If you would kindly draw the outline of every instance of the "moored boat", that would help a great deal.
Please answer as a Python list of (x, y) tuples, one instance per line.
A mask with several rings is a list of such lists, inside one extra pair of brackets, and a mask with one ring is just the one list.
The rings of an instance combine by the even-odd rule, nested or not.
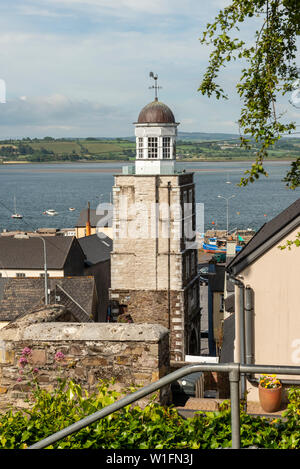
[(51, 216), (58, 215), (58, 211), (57, 213), (54, 209), (49, 209), (44, 212), (43, 213), (48, 215)]
[[(205, 252), (214, 253), (226, 253), (227, 240), (225, 239), (221, 239), (221, 240), (215, 237), (211, 238), (209, 238), (209, 242), (207, 243), (203, 242), (202, 247), (202, 248)], [(237, 245), (236, 246), (236, 253), (240, 252), (242, 250), (243, 246)]]
[(11, 216), (11, 218), (17, 219), (21, 219), (23, 218), (23, 214), (22, 216), (21, 214), (17, 212), (16, 205), (16, 197), (14, 197), (14, 212)]

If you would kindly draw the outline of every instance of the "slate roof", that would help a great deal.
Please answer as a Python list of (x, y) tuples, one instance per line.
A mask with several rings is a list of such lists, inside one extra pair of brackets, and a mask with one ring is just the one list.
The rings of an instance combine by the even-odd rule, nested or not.
[(300, 226), (300, 198), (271, 220), (263, 225), (260, 229), (240, 252), (234, 258), (227, 266), (226, 270), (230, 273), (236, 274), (242, 270), (263, 254), (269, 249), (276, 244), (290, 232)]
[[(104, 219), (104, 222), (108, 214), (108, 210), (104, 210), (104, 214), (96, 214), (96, 209), (90, 209), (90, 223), (91, 227), (96, 227), (98, 223), (101, 219)], [(88, 208), (86, 208), (81, 211), (78, 219), (75, 226), (78, 227), (85, 227), (87, 222), (88, 214)], [(107, 222), (103, 224), (103, 227), (111, 227), (112, 225), (112, 217), (107, 218)]]
[[(24, 314), (30, 312), (44, 304), (44, 279), (40, 278), (6, 278), (2, 277), (0, 280), (0, 321), (12, 321)], [(95, 285), (94, 277), (86, 276), (79, 277), (48, 278), (48, 284), (51, 291), (54, 291), (55, 285), (59, 285), (91, 316), (93, 312), (93, 296)], [(52, 294), (51, 303), (55, 302)], [(59, 289), (57, 289), (57, 295), (59, 295)]]
[[(22, 238), (4, 237), (0, 237), (0, 269), (44, 269), (44, 251), (42, 239), (36, 237)], [(46, 245), (47, 269), (63, 269), (64, 265), (75, 237), (44, 237)]]
[(97, 234), (88, 236), (77, 239), (86, 257), (86, 265), (93, 265), (110, 259), (110, 254), (113, 248), (113, 240), (102, 233), (100, 238)]

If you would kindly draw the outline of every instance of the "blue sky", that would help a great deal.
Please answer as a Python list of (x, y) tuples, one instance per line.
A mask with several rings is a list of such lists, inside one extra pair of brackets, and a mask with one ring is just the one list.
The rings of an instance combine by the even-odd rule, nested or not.
[[(209, 48), (200, 44), (199, 38), (207, 22), (211, 22), (221, 8), (229, 4), (228, 0), (16, 0), (0, 0), (0, 78), (6, 82), (6, 104), (0, 104), (0, 138), (15, 137), (42, 137), (48, 135), (55, 137), (124, 137), (134, 134), (133, 122), (137, 119), (140, 109), (153, 99), (153, 91), (148, 88), (153, 84), (149, 76), (150, 70), (159, 75), (160, 89), (159, 99), (169, 105), (180, 123), (179, 131), (196, 132), (215, 132), (238, 133), (237, 123), (241, 104), (233, 86), (239, 77), (240, 65), (231, 64), (221, 75), (220, 82), (229, 94), (231, 101), (219, 101), (202, 96), (197, 90), (208, 62)], [(244, 26), (244, 35), (250, 39), (253, 35), (253, 27)]]

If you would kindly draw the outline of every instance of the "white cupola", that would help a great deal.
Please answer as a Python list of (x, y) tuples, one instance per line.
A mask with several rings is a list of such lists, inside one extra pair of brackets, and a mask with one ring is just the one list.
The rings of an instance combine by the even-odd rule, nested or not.
[[(141, 111), (135, 124), (136, 148), (135, 174), (173, 174), (175, 169), (176, 151), (176, 145), (177, 127), (180, 123), (176, 123), (173, 113), (170, 108), (158, 100), (157, 95), (157, 85), (155, 80), (155, 100), (144, 107)], [(157, 75), (153, 77), (157, 81)]]

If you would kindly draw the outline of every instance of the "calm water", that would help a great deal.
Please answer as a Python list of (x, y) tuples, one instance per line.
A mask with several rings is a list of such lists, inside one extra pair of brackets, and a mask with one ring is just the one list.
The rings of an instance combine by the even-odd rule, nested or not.
[[(0, 230), (9, 229), (34, 230), (41, 227), (70, 228), (75, 225), (81, 209), (87, 206), (87, 201), (91, 202), (91, 208), (95, 208), (101, 202), (109, 202), (113, 183), (113, 177), (117, 170), (128, 163), (74, 163), (70, 164), (39, 164), (31, 165), (21, 164), (8, 166), (0, 165)], [(179, 163), (187, 170), (195, 170), (194, 180), (196, 187), (196, 202), (204, 204), (204, 218), (205, 230), (216, 225), (219, 229), (226, 229), (226, 201), (216, 196), (221, 195), (226, 198), (235, 195), (229, 202), (229, 228), (252, 228), (257, 230), (264, 223), (272, 218), (299, 198), (299, 188), (295, 191), (288, 190), (281, 181), (289, 167), (289, 162), (270, 162), (265, 165), (269, 173), (269, 178), (262, 177), (249, 187), (241, 188), (236, 186), (243, 174), (244, 170), (249, 169), (250, 163), (229, 162), (223, 163), (216, 162), (212, 163)], [(23, 214), (24, 218), (20, 220), (10, 219), (14, 208), (14, 195), (17, 202), (17, 211)], [(50, 208), (55, 209), (59, 214), (53, 217), (43, 215), (43, 211)], [(68, 211), (69, 207), (76, 207), (74, 212)]]

